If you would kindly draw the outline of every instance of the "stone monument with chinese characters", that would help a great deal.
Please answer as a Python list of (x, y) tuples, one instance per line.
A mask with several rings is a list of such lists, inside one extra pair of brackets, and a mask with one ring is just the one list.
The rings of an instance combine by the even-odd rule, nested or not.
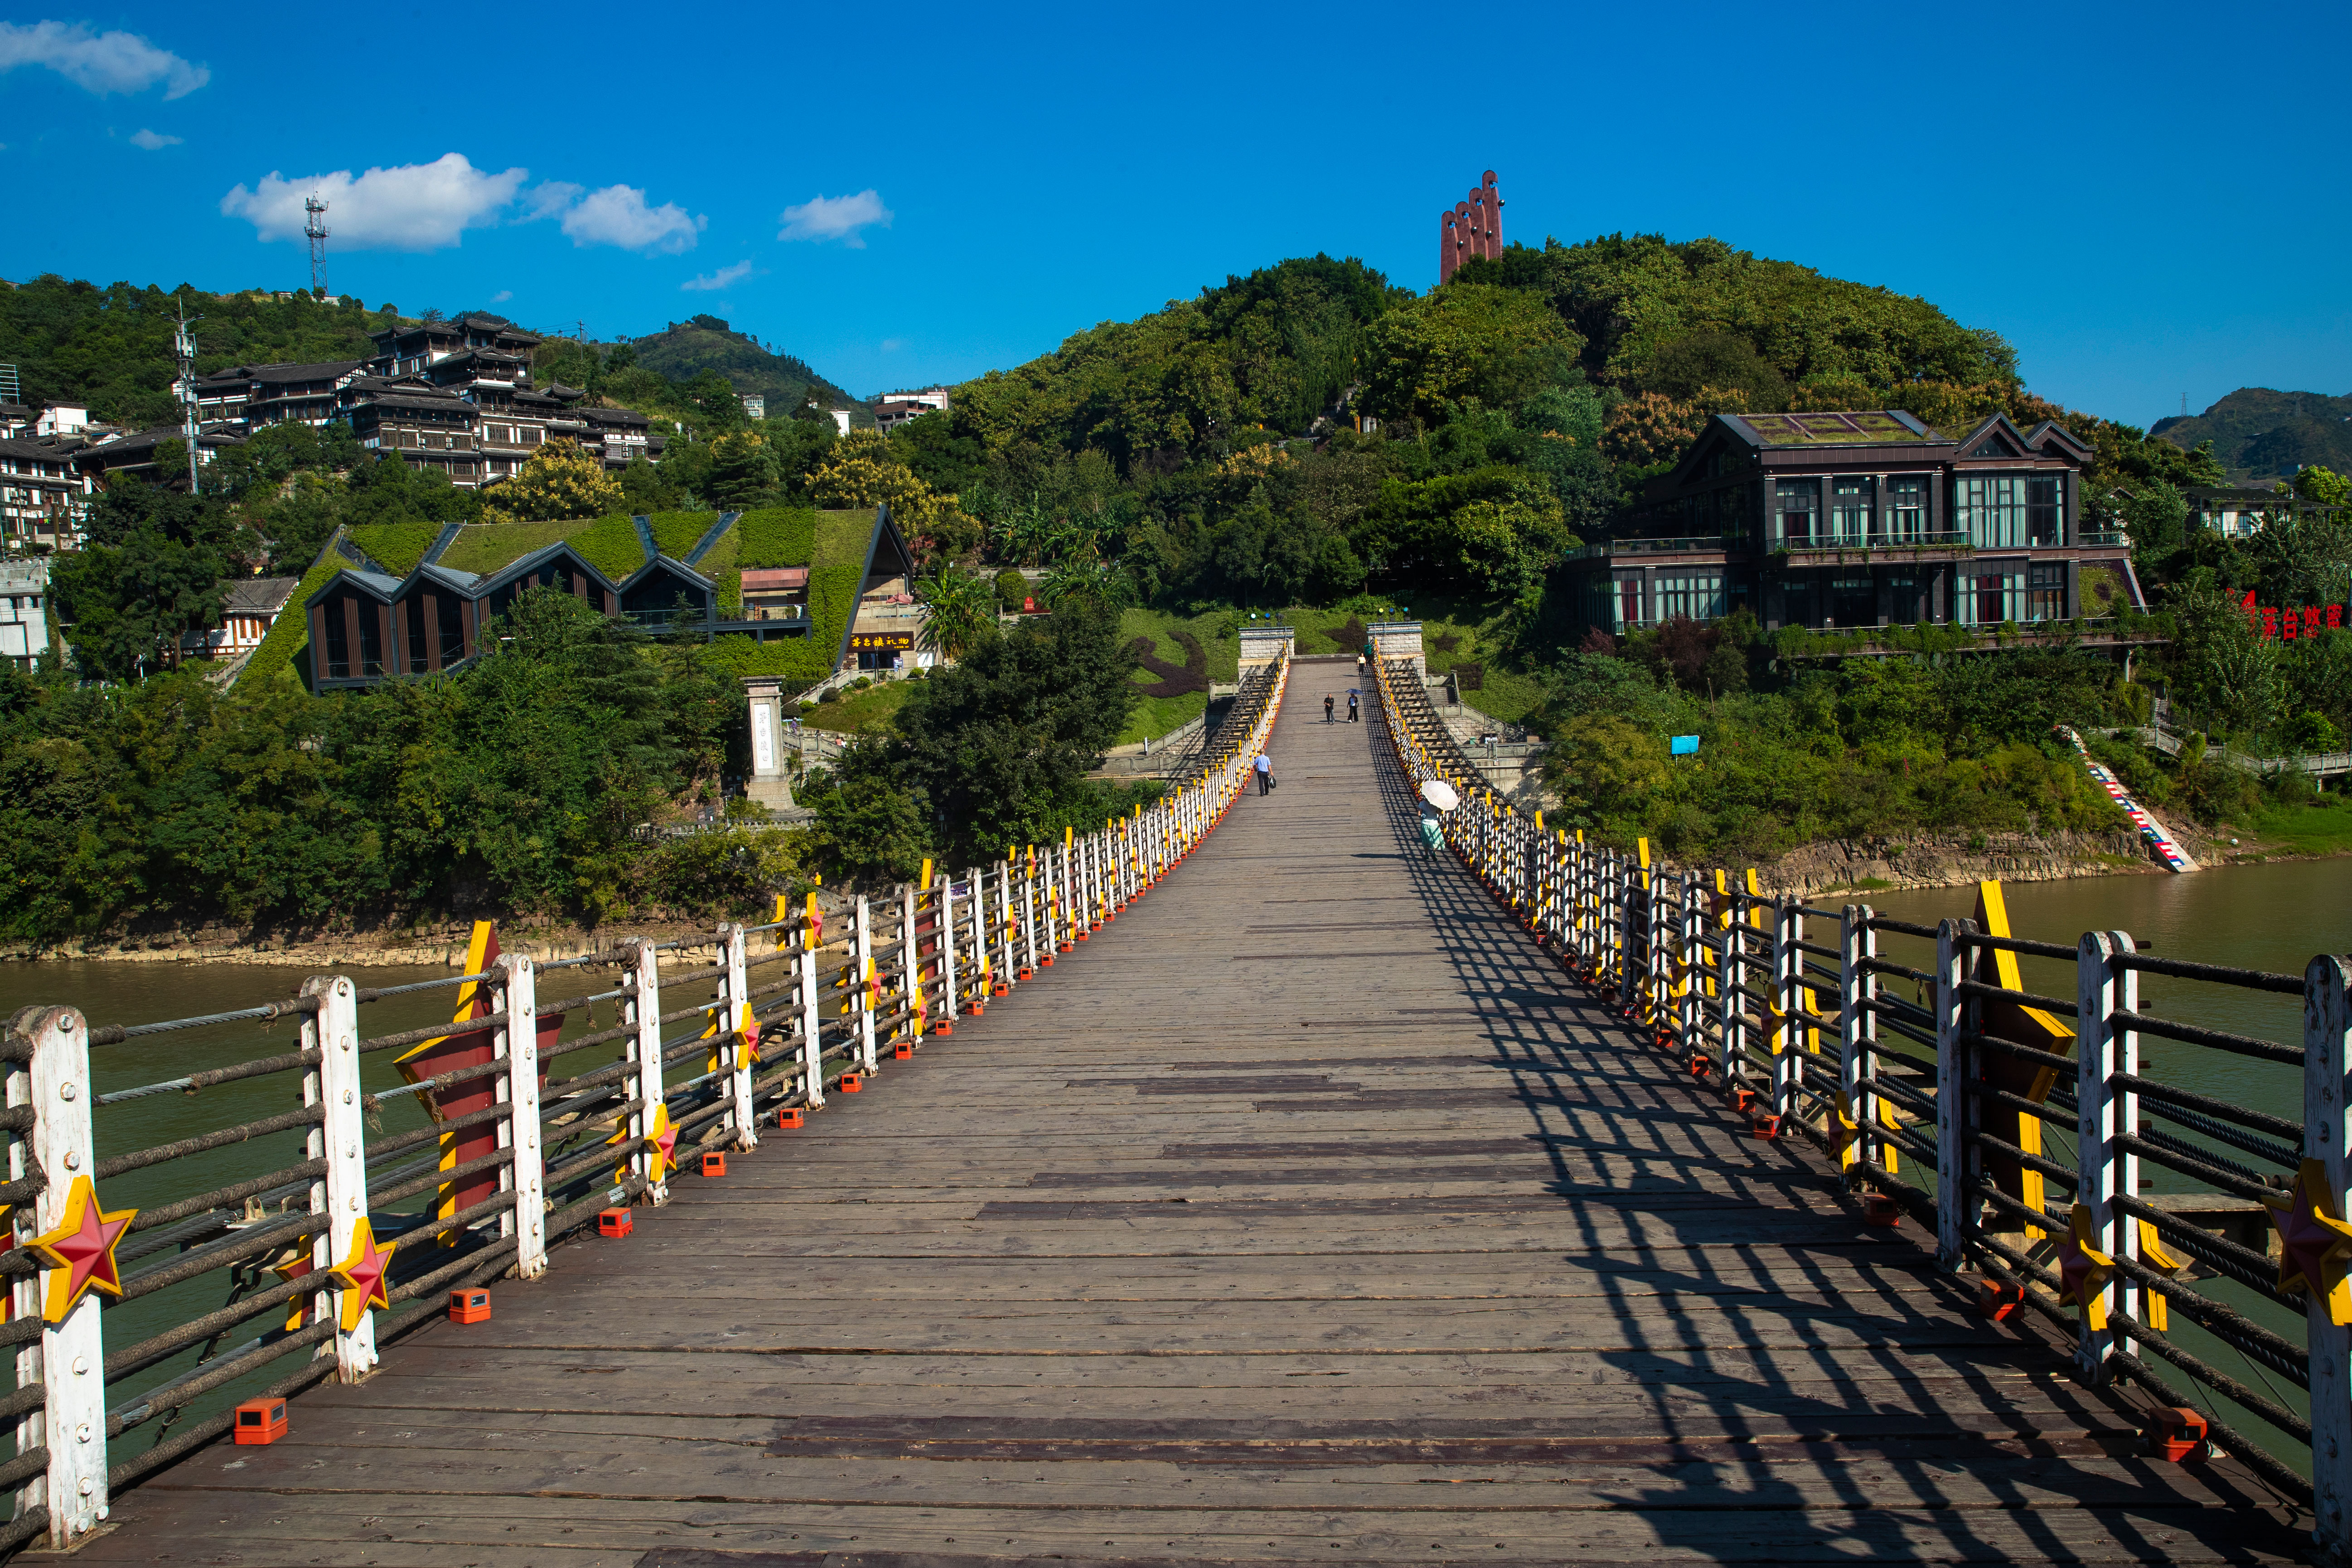
[(744, 679), (750, 710), (751, 769), (746, 791), (748, 798), (777, 814), (796, 810), (790, 785), (785, 739), (786, 702), (782, 681), (774, 678), (750, 677)]

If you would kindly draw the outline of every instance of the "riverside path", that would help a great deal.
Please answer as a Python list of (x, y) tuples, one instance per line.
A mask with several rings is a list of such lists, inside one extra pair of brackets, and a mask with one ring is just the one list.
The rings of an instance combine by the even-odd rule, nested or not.
[(1985, 1321), (1915, 1226), (1873, 1229), (1815, 1149), (1760, 1139), (1594, 1003), (1451, 856), (1428, 860), (1377, 702), (1360, 725), (1323, 721), (1317, 665), (1301, 661), (1273, 737), (1276, 793), (1245, 795), (1188, 859), (1060, 963), (874, 1087), (739, 1159), (724, 1182), (679, 1177), (626, 1241), (572, 1240), (540, 1280), (499, 1280), (491, 1322), (436, 1323), (393, 1344), (366, 1381), (303, 1394), (289, 1436), (268, 1447), (212, 1446), (115, 1497), (110, 1523), (74, 1554), (81, 1563), (497, 1564), (890, 1568), (1063, 1564), (2288, 1560), (2303, 1542), (2273, 1493), (2228, 1460), (2180, 1467), (2144, 1457), (2144, 1404), (2071, 1380), (2066, 1347), (2032, 1320)]

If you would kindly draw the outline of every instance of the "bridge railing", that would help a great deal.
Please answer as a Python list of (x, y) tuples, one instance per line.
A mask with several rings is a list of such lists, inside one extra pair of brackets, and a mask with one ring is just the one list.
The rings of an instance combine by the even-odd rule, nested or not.
[[(749, 1152), (852, 1091), (1072, 951), (1191, 853), (1239, 794), (1276, 714), (1287, 670), (1278, 663), (1253, 678), (1211, 751), (1152, 805), (951, 878), (931, 873), (879, 896), (811, 893), (797, 908), (780, 895), (773, 920), (666, 942), (635, 938), (560, 963), (509, 952), (444, 979), (376, 989), (334, 974), (310, 980), (298, 996), (206, 1016), (95, 1028), (74, 1007), (26, 1007), (10, 1021), (0, 1053), (11, 1226), (0, 1256), (16, 1384), (4, 1400), (17, 1439), (0, 1480), (16, 1498), (0, 1554), (40, 1540), (69, 1547), (107, 1518), (111, 1493), (226, 1434), (244, 1417), (230, 1401), (282, 1400), (330, 1376), (357, 1382), (377, 1365), (379, 1339), (425, 1321), (441, 1292), (551, 1269), (551, 1246), (637, 1205), (660, 1205), (688, 1152)], [(176, 1034), (294, 1023), (290, 1047), (95, 1093), (93, 1065), (118, 1078)], [(456, 1001), (451, 1022), (365, 1032), (373, 1004), (446, 990)], [(228, 1113), (206, 1131), (142, 1143), (164, 1099), (184, 1111), (188, 1097)], [(576, 1011), (591, 1026), (563, 1037)]]
[[(1654, 864), (1645, 840), (1630, 854), (1589, 843), (1497, 798), (1418, 713), (1408, 667), (1379, 671), (1384, 716), (1408, 780), (1446, 779), (1464, 803), (1442, 817), (1444, 841), (1604, 1006), (1761, 1137), (1802, 1136), (1832, 1157), (1877, 1224), (1911, 1216), (1933, 1234), (1945, 1268), (1976, 1271), (1982, 1310), (2039, 1312), (2075, 1341), (2077, 1374), (2095, 1384), (2123, 1377), (2155, 1396), (2154, 1423), (2186, 1411), (2210, 1441), (2315, 1511), (2316, 1540), (2327, 1554), (2352, 1550), (2352, 960), (2322, 953), (2299, 975), (2239, 970), (2153, 954), (2125, 931), (2087, 932), (2071, 946), (2011, 936), (1997, 884), (1984, 887), (1976, 916), (1915, 925), (1852, 903), (1835, 909), (1760, 891), (1755, 877)], [(2141, 1056), (2142, 1037), (2156, 1037), (2192, 1070), (2158, 1077)], [(2262, 1018), (2277, 1037), (2187, 1020)], [(2162, 1012), (2140, 996), (2144, 976), (2165, 983)]]

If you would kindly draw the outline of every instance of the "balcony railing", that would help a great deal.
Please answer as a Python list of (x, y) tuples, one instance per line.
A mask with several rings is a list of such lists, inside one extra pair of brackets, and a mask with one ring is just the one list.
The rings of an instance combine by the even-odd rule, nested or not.
[(1641, 555), (1737, 552), (1745, 548), (1744, 541), (1731, 536), (1696, 536), (1673, 538), (1617, 539), (1593, 542), (1568, 553), (1567, 560), (1593, 559), (1624, 555)]
[(1944, 532), (1823, 534), (1775, 542), (1774, 553), (1804, 553), (1923, 551), (1954, 552), (1972, 549), (1971, 538), (1964, 530)]

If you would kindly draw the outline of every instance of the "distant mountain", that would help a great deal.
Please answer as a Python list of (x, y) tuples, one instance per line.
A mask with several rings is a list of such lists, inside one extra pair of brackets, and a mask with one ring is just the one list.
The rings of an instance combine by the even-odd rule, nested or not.
[(727, 321), (709, 315), (697, 315), (685, 322), (672, 322), (660, 333), (630, 341), (637, 363), (676, 382), (688, 381), (705, 370), (715, 370), (726, 376), (738, 394), (763, 395), (769, 419), (785, 418), (804, 401), (812, 385), (823, 395), (827, 407), (850, 409), (854, 426), (872, 426), (874, 417), (866, 403), (827, 380), (797, 357), (768, 352), (749, 335), (732, 330)]
[(2197, 416), (2158, 420), (2150, 432), (2189, 450), (2208, 439), (2233, 483), (2266, 482), (2292, 476), (2302, 466), (2323, 466), (2339, 473), (2352, 473), (2352, 395), (2333, 396), (2312, 392), (2283, 392), (2263, 388), (2240, 388)]

